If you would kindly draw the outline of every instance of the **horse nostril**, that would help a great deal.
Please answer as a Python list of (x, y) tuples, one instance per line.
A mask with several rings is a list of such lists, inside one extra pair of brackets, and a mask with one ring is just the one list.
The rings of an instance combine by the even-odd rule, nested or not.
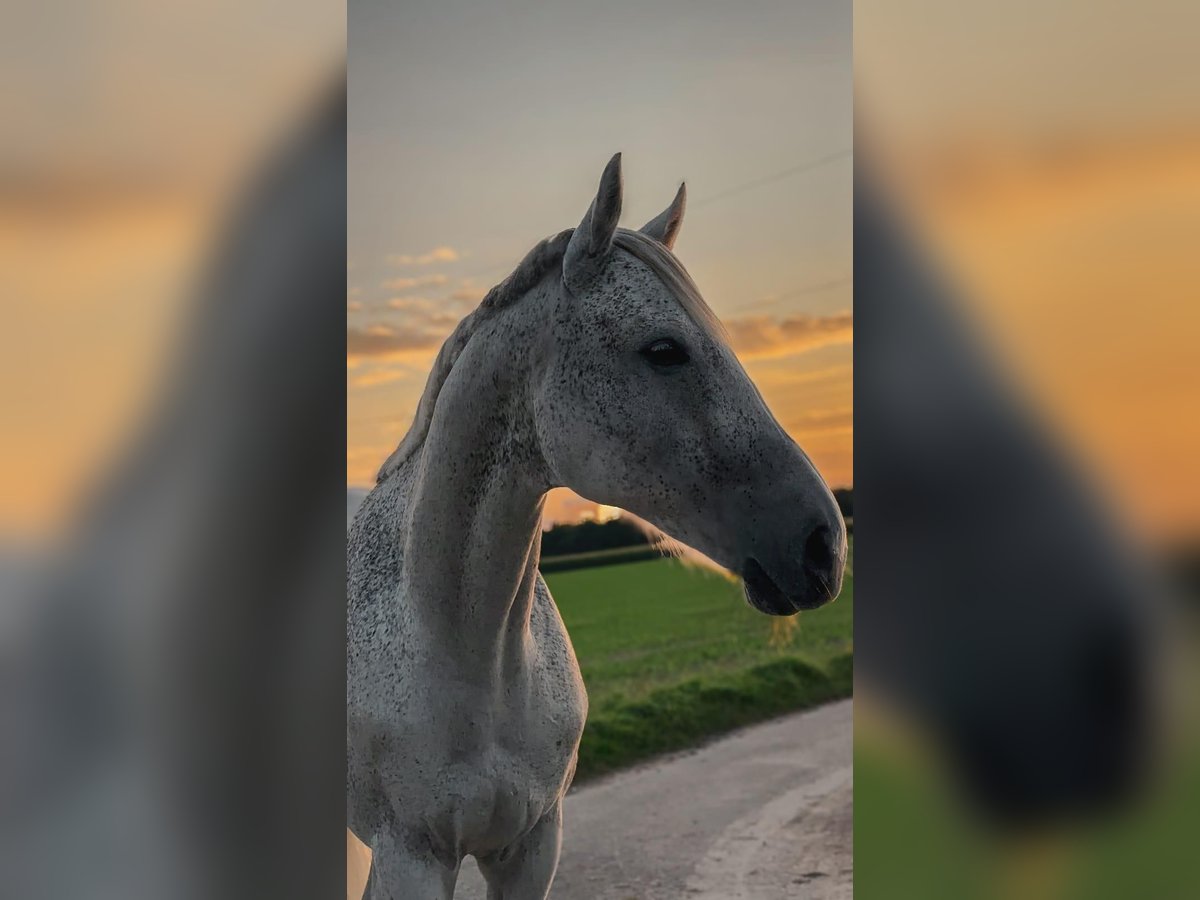
[(831, 531), (827, 526), (821, 525), (814, 529), (805, 542), (804, 551), (804, 560), (807, 565), (818, 572), (827, 573), (833, 568), (835, 560)]

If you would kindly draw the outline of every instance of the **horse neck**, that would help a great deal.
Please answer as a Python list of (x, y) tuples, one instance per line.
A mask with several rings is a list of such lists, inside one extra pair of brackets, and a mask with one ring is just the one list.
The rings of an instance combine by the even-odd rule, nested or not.
[(539, 558), (541, 514), (548, 482), (527, 397), (528, 349), (510, 330), (496, 336), (476, 336), (462, 354), (438, 397), (437, 407), (416, 463), (405, 549), (405, 581), (409, 597), (422, 621), (459, 653), (486, 654), (491, 650), (525, 646)]

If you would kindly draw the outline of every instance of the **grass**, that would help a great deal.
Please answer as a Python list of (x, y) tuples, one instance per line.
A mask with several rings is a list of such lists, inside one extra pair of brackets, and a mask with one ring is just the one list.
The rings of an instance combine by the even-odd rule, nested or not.
[(657, 559), (546, 574), (577, 653), (589, 695), (590, 711), (580, 750), (577, 780), (599, 775), (664, 752), (682, 749), (731, 729), (849, 695), (852, 689), (852, 633), (853, 583), (848, 574), (842, 594), (834, 605), (801, 615), (787, 642), (772, 641), (772, 619), (747, 607), (739, 584), (715, 573), (689, 568), (674, 559)]

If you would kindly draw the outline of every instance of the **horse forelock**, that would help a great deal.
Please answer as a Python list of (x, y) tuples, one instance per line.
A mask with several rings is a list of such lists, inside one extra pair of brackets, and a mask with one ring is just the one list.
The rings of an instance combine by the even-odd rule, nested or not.
[(670, 249), (658, 241), (639, 231), (618, 229), (614, 238), (614, 245), (626, 251), (651, 269), (654, 274), (667, 286), (673, 296), (688, 315), (697, 325), (724, 343), (728, 343), (728, 335), (723, 325), (703, 297), (687, 271)]
[[(440, 349), (427, 380), (412, 426), (378, 472), (377, 482), (381, 482), (404, 463), (423, 443), (430, 426), (437, 398), (456, 361), (480, 323), (494, 313), (513, 305), (532, 290), (552, 271), (560, 268), (573, 230), (567, 229), (538, 243), (523, 259), (511, 274), (489, 291), (474, 310), (459, 323)], [(651, 269), (695, 323), (723, 342), (727, 342), (727, 334), (722, 324), (703, 298), (687, 271), (666, 246), (641, 232), (620, 228), (614, 236), (614, 246), (626, 251)]]

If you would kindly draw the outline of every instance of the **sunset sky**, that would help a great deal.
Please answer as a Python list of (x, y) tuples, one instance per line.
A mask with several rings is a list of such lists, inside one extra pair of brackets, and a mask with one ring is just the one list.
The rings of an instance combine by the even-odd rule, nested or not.
[[(393, 4), (355, 2), (349, 21), (350, 122), (348, 320), (348, 484), (364, 487), (409, 426), (433, 356), (453, 325), (542, 238), (579, 222), (611, 153), (623, 151), (625, 190), (623, 225), (636, 228), (666, 206), (681, 180), (687, 180), (690, 202), (676, 252), (732, 335), (733, 345), (778, 417), (834, 486), (852, 483), (851, 21), (849, 3), (643, 4), (622, 1), (569, 11), (531, 3), (522, 15), (456, 2)], [(548, 514), (573, 519), (580, 506), (556, 496)]]

